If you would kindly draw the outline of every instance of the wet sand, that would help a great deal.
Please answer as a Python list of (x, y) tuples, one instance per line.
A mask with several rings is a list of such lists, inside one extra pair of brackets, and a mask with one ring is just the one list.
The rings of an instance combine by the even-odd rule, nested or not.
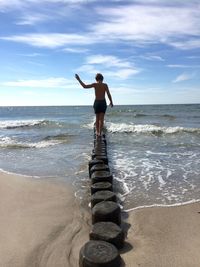
[(134, 267), (138, 266), (143, 267), (199, 267), (200, 265), (200, 203), (191, 204), (173, 207), (158, 207), (138, 209), (130, 212), (127, 221), (130, 225), (127, 241), (133, 248), (128, 250), (127, 252), (122, 255), (127, 267)]
[(81, 247), (88, 239), (88, 213), (81, 209), (75, 198), (73, 190), (68, 184), (62, 182), (56, 182), (51, 179), (50, 181), (42, 179), (38, 179), (3, 173), (0, 173), (0, 262), (0, 266), (7, 267), (65, 267), (78, 267), (79, 251)]
[[(9, 267), (78, 267), (79, 251), (83, 244), (89, 240), (88, 236), (91, 222), (90, 213), (82, 208), (74, 196), (73, 188), (68, 184), (62, 181), (56, 181), (53, 179), (38, 179), (0, 172), (0, 266)], [(128, 230), (125, 248), (120, 252), (126, 267), (200, 267), (200, 203), (195, 203), (187, 205), (175, 207), (158, 207), (139, 209), (129, 212), (125, 224)]]

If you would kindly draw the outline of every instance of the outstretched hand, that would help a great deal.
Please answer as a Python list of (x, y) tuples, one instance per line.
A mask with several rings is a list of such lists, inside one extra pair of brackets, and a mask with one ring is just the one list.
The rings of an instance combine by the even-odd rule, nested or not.
[(78, 74), (75, 74), (75, 78), (78, 80), (80, 80), (80, 78)]

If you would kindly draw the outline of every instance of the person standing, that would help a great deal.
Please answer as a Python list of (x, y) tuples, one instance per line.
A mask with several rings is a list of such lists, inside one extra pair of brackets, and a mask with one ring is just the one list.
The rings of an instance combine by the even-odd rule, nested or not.
[(101, 73), (97, 73), (95, 79), (96, 79), (96, 83), (86, 84), (81, 80), (78, 74), (75, 74), (75, 77), (83, 88), (94, 88), (95, 90), (95, 99), (94, 104), (93, 106), (96, 117), (96, 133), (97, 137), (101, 136), (103, 127), (104, 125), (104, 118), (106, 111), (107, 107), (106, 98), (105, 100), (105, 95), (106, 93), (110, 102), (110, 106), (113, 107), (113, 104), (112, 97), (109, 90), (108, 85), (105, 83), (103, 83), (104, 78), (102, 74)]

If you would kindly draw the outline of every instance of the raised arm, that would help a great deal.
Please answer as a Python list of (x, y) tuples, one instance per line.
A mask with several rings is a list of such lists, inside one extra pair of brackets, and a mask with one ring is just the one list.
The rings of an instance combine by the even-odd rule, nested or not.
[(90, 84), (85, 84), (80, 78), (78, 74), (75, 74), (75, 77), (83, 88), (87, 89), (88, 88), (93, 88), (94, 87), (94, 83)]

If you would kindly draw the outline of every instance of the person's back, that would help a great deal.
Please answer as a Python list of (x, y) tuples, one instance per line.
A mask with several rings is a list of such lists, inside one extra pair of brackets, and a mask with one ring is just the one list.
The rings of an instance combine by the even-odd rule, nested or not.
[(96, 100), (104, 100), (105, 98), (105, 93), (108, 87), (107, 84), (100, 82), (98, 82), (94, 84), (95, 92), (95, 96)]

